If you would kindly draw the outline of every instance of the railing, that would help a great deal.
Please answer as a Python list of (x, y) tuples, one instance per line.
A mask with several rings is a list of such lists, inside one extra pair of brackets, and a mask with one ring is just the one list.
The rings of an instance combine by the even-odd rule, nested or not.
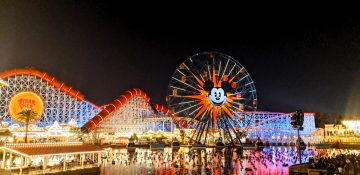
[(17, 143), (5, 144), (2, 146), (21, 147), (27, 147), (36, 145), (37, 146), (60, 146), (77, 145), (81, 145), (84, 143), (82, 142), (57, 142), (55, 143)]

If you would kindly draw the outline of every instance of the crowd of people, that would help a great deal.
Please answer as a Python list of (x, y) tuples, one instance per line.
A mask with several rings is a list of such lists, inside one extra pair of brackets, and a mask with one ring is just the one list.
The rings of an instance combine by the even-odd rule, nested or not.
[[(185, 174), (205, 174), (210, 173), (226, 174), (229, 172), (233, 174), (243, 174), (247, 172), (281, 172), (286, 172), (287, 168), (280, 169), (277, 167), (286, 167), (296, 163), (297, 157), (296, 151), (291, 148), (279, 148), (273, 147), (271, 148), (267, 148), (263, 151), (246, 151), (246, 149), (242, 155), (240, 151), (233, 149), (220, 149), (210, 148), (201, 150), (197, 150), (185, 148), (182, 148), (178, 150), (168, 151), (151, 151), (147, 149), (137, 149), (134, 151), (114, 152), (110, 155), (110, 159), (114, 165), (127, 166), (132, 165), (149, 170), (166, 171), (166, 169), (170, 169), (172, 171), (181, 172)], [(311, 151), (303, 151), (303, 160), (306, 161), (308, 156), (314, 153)]]
[[(118, 167), (131, 167), (145, 171), (157, 172), (174, 171), (180, 174), (248, 174), (287, 174), (289, 166), (300, 163), (298, 157), (297, 150), (293, 147), (267, 147), (262, 151), (248, 150), (244, 150), (243, 154), (234, 149), (223, 149), (219, 150), (214, 148), (209, 148), (201, 150), (197, 150), (186, 148), (181, 148), (178, 150), (173, 150), (151, 151), (147, 149), (137, 149), (133, 151), (124, 151), (112, 152), (109, 158), (113, 165), (109, 166)], [(360, 172), (360, 155), (353, 151), (347, 150), (320, 150), (306, 149), (301, 152), (302, 163), (309, 163), (309, 168), (324, 169), (331, 173), (356, 174), (355, 172)]]
[(332, 149), (334, 150), (317, 150), (314, 158), (309, 160), (310, 166), (310, 168), (319, 169), (323, 169), (327, 170), (328, 174), (342, 174), (351, 175), (360, 174), (360, 155), (357, 151), (351, 150)]

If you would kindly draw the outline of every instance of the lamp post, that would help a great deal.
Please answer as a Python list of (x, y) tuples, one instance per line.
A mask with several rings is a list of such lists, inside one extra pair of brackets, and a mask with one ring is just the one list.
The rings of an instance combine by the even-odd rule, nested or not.
[(297, 130), (297, 137), (296, 146), (298, 150), (298, 155), (300, 164), (302, 163), (301, 156), (301, 145), (300, 130), (303, 130), (303, 127), (302, 127), (304, 120), (304, 114), (302, 110), (300, 109), (290, 115), (291, 119), (291, 124), (293, 128)]
[(171, 125), (170, 130), (171, 128), (171, 134), (170, 132), (171, 136), (171, 148), (168, 159), (170, 159), (169, 166), (170, 168), (172, 165), (172, 161), (173, 147), (173, 138), (172, 140), (173, 132), (173, 120), (171, 120)]
[(106, 158), (107, 160), (107, 155), (103, 154), (102, 154), (101, 158), (102, 162), (100, 162), (104, 165), (102, 165), (103, 169), (103, 173), (105, 173), (105, 167), (107, 163)]

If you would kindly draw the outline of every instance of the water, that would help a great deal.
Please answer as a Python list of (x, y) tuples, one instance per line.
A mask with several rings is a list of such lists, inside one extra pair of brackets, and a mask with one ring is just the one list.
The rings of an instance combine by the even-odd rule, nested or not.
[[(214, 148), (209, 148), (202, 150), (197, 150), (185, 147), (177, 149), (168, 148), (157, 150), (151, 150), (142, 148), (130, 149), (109, 149), (109, 159), (105, 166), (102, 163), (101, 174), (108, 175), (116, 174), (133, 175), (151, 175), (186, 174), (193, 175), (212, 174), (216, 175), (225, 174), (262, 174), (266, 175), (279, 174), (288, 174), (288, 166), (299, 163), (297, 155), (297, 151), (295, 147), (266, 147), (262, 152), (251, 150), (244, 150), (243, 156), (238, 155), (234, 149), (226, 149), (218, 150)], [(302, 162), (308, 162), (309, 158), (318, 156), (320, 154), (336, 155), (343, 152), (331, 149), (323, 150), (307, 149), (302, 151)]]

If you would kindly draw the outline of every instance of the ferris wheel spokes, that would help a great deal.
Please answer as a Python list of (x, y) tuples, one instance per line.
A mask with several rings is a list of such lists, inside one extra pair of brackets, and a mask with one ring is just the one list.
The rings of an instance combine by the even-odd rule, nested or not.
[(167, 100), (169, 108), (173, 110), (176, 115), (190, 118), (190, 120), (195, 126), (190, 138), (199, 144), (202, 140), (206, 143), (208, 132), (214, 132), (215, 130), (222, 131), (222, 136), (227, 135), (229, 142), (233, 144), (239, 141), (239, 137), (246, 131), (247, 125), (252, 121), (247, 117), (241, 117), (236, 113), (247, 111), (255, 111), (257, 104), (256, 92), (254, 84), (249, 74), (243, 66), (234, 59), (229, 56), (220, 53), (210, 52), (204, 52), (193, 56), (184, 61), (175, 71), (170, 80)]

